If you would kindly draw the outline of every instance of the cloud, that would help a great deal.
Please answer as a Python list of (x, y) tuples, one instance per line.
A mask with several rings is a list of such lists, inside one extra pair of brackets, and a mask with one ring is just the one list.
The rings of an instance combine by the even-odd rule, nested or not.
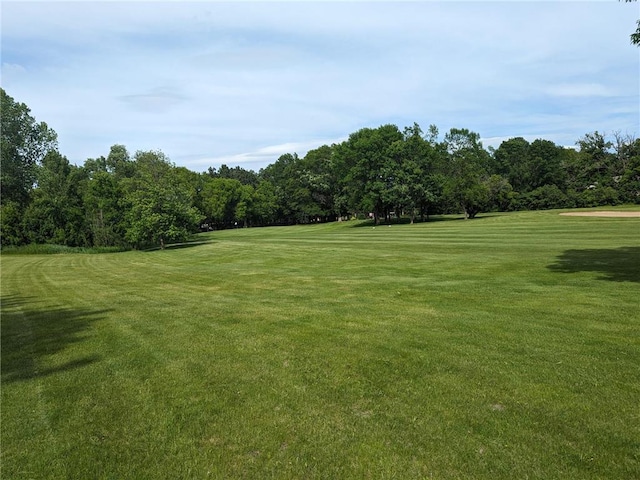
[(58, 132), (61, 151), (76, 163), (107, 153), (110, 145), (123, 142), (132, 152), (138, 149), (161, 149), (176, 163), (195, 169), (227, 163), (264, 167), (284, 153), (302, 153), (325, 142), (317, 139), (340, 139), (359, 129), (393, 122), (399, 126), (436, 124), (443, 134), (451, 127), (469, 128), (488, 138), (552, 136), (548, 139), (570, 145), (587, 131), (638, 131), (638, 49), (629, 45), (628, 34), (635, 30), (636, 9), (631, 4), (548, 2), (418, 2), (6, 2), (2, 7), (2, 84), (11, 96), (28, 105), (38, 120), (45, 121)]
[(547, 88), (546, 91), (549, 95), (560, 97), (609, 97), (616, 96), (615, 92), (610, 88), (598, 83), (576, 83), (572, 84), (566, 83), (568, 84), (559, 84)]
[(174, 106), (187, 100), (188, 97), (169, 87), (159, 87), (145, 93), (119, 96), (118, 99), (134, 110), (149, 113), (164, 113), (168, 111)]
[(3, 62), (1, 68), (3, 81), (11, 81), (19, 78), (27, 73), (27, 69), (23, 66), (19, 64), (9, 63)]
[(194, 165), (199, 165), (204, 167), (212, 166), (217, 168), (224, 164), (229, 165), (240, 165), (246, 168), (250, 168), (254, 166), (265, 166), (276, 161), (281, 156), (285, 154), (298, 154), (301, 158), (309, 151), (324, 145), (330, 145), (340, 143), (346, 140), (346, 136), (337, 138), (320, 140), (313, 140), (305, 142), (291, 142), (275, 145), (271, 145), (258, 148), (254, 151), (217, 157), (211, 157), (205, 156), (195, 157), (189, 160)]

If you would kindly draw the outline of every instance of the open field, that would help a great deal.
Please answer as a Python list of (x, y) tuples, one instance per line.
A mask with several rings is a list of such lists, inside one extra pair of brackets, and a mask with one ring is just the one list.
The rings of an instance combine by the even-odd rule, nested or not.
[(307, 226), (230, 230), (201, 235), (192, 243), (161, 251), (102, 254), (2, 255), (2, 329), (2, 478), (145, 478), (319, 478), (640, 479), (640, 219), (567, 217), (552, 211), (485, 215), (470, 222), (447, 216), (425, 224), (378, 226), (352, 222)]

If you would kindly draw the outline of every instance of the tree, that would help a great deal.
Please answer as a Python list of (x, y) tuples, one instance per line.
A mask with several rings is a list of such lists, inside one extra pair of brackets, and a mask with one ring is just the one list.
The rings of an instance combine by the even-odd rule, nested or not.
[(624, 141), (620, 141), (617, 146), (617, 153), (621, 167), (621, 174), (618, 178), (617, 187), (620, 192), (622, 200), (635, 203), (640, 203), (640, 139), (634, 139), (628, 136)]
[(302, 177), (301, 179), (308, 191), (310, 196), (309, 207), (309, 214), (313, 217), (320, 217), (324, 220), (339, 218), (341, 212), (336, 207), (335, 202), (338, 191), (338, 180), (336, 174), (335, 167), (334, 146), (324, 145), (315, 149), (308, 151), (301, 163)]
[(563, 157), (562, 148), (547, 140), (538, 139), (530, 143), (520, 136), (502, 142), (494, 154), (497, 173), (505, 177), (515, 190), (522, 193), (530, 192), (544, 185), (555, 185), (564, 190), (566, 179), (562, 164)]
[(275, 217), (277, 210), (277, 200), (274, 185), (268, 181), (262, 179), (253, 191), (248, 215), (249, 222), (254, 225), (264, 225), (269, 224), (275, 221)]
[(429, 141), (426, 141), (419, 125), (415, 122), (412, 127), (405, 127), (402, 140), (395, 141), (391, 148), (391, 155), (394, 161), (391, 165), (394, 181), (390, 186), (388, 202), (392, 202), (398, 212), (408, 213), (413, 224), (418, 213), (424, 220), (424, 215), (428, 214), (429, 208), (438, 201), (441, 191), (434, 175), (435, 157), (434, 141), (437, 136), (437, 130), (434, 126), (430, 126)]
[(135, 156), (135, 172), (132, 177), (124, 180), (124, 188), (128, 208), (126, 214), (126, 229), (125, 238), (137, 247), (157, 245), (164, 249), (166, 243), (186, 240), (198, 227), (201, 215), (193, 205), (192, 193), (188, 185), (181, 179), (172, 163), (160, 151), (138, 151)]
[(529, 175), (528, 181), (530, 189), (535, 189), (542, 186), (549, 185), (557, 185), (561, 190), (565, 188), (565, 174), (562, 168), (562, 148), (549, 140), (537, 139), (530, 144), (529, 155), (530, 162), (528, 175)]
[(488, 189), (488, 205), (490, 209), (498, 211), (507, 211), (512, 210), (514, 206), (515, 196), (511, 184), (503, 177), (499, 175), (492, 175), (487, 179), (485, 183)]
[[(114, 174), (103, 171), (88, 171), (87, 185), (84, 196), (84, 206), (91, 231), (94, 246), (121, 246), (125, 244), (124, 206), (121, 201), (122, 195), (122, 189)], [(85, 169), (91, 166), (89, 159), (85, 164)]]
[(30, 110), (26, 104), (17, 102), (0, 87), (0, 123), (1, 127), (0, 144), (0, 186), (1, 190), (0, 203), (0, 236), (2, 245), (19, 245), (28, 242), (27, 233), (24, 229), (23, 215), (31, 199), (31, 193), (36, 179), (38, 166), (47, 153), (57, 149), (57, 134), (43, 122), (37, 123), (30, 114)]
[[(630, 41), (632, 45), (640, 46), (640, 20), (637, 20), (637, 28), (635, 32), (630, 35)], [(638, 0), (625, 0), (626, 3), (637, 1)]]
[(135, 167), (134, 163), (130, 158), (128, 151), (124, 145), (117, 144), (112, 146), (111, 146), (109, 154), (105, 162), (107, 171), (114, 174), (118, 180), (125, 178), (131, 178), (135, 172)]
[(235, 222), (236, 216), (236, 209), (239, 203), (243, 198), (243, 186), (241, 182), (235, 179), (223, 178), (209, 178), (204, 185), (202, 195), (202, 199), (203, 213), (210, 224), (217, 225), (220, 229), (231, 225)]
[(24, 218), (28, 239), (34, 243), (49, 243), (72, 246), (91, 246), (90, 233), (85, 220), (82, 198), (82, 189), (86, 182), (86, 173), (83, 169), (69, 163), (68, 159), (56, 151), (51, 151), (42, 159), (42, 165), (38, 169), (37, 178), (38, 188), (33, 191), (33, 199), (25, 211)]
[(611, 150), (613, 146), (612, 142), (608, 141), (603, 134), (596, 131), (584, 135), (575, 143), (579, 148), (579, 165), (581, 170), (579, 176), (582, 181), (582, 189), (589, 188), (593, 185), (607, 186), (611, 186), (615, 175), (615, 156)]
[(497, 166), (497, 173), (505, 177), (515, 190), (519, 192), (524, 192), (532, 190), (529, 181), (530, 145), (528, 141), (521, 137), (517, 137), (503, 141), (495, 152), (494, 156)]
[(489, 155), (483, 148), (478, 134), (467, 129), (452, 128), (445, 136), (445, 144), (449, 153), (448, 164), (448, 171), (447, 192), (451, 199), (463, 210), (465, 219), (474, 218), (486, 205), (488, 201), (489, 190), (483, 179), (486, 175), (486, 167), (489, 161)]
[(25, 205), (36, 178), (36, 168), (48, 152), (52, 151), (57, 149), (57, 134), (43, 122), (37, 123), (30, 114), (30, 110), (26, 104), (17, 102), (0, 87), (0, 114), (2, 126), (0, 140), (0, 177), (2, 188), (2, 202), (16, 202), (21, 205)]
[(351, 210), (355, 212), (368, 212), (373, 213), (375, 223), (379, 223), (380, 216), (387, 215), (394, 206), (394, 199), (398, 197), (394, 192), (398, 180), (397, 171), (394, 167), (393, 144), (403, 139), (403, 135), (395, 125), (387, 124), (374, 129), (364, 128), (354, 133), (336, 149), (337, 160), (344, 175), (341, 187)]
[(271, 182), (275, 189), (278, 207), (278, 223), (290, 224), (297, 223), (306, 223), (320, 217), (324, 217), (330, 213), (331, 203), (328, 181), (327, 172), (317, 164), (316, 160), (321, 163), (321, 158), (315, 158), (316, 152), (311, 152), (308, 159), (300, 159), (297, 154), (282, 154), (276, 162), (262, 170), (260, 174), (263, 179)]
[(259, 180), (257, 173), (251, 170), (247, 170), (237, 166), (233, 168), (230, 168), (224, 164), (217, 170), (210, 166), (206, 174), (214, 178), (219, 178), (234, 179), (239, 181), (244, 185), (256, 186)]

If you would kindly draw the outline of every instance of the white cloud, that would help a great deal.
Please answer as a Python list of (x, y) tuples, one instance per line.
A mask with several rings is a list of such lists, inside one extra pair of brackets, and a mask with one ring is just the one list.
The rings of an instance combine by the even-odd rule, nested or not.
[(170, 110), (175, 106), (189, 99), (177, 91), (169, 87), (159, 87), (144, 93), (125, 95), (118, 97), (121, 101), (135, 110), (150, 113), (164, 113)]
[(190, 164), (205, 167), (212, 166), (216, 168), (224, 164), (228, 165), (240, 165), (246, 168), (251, 168), (255, 166), (265, 166), (275, 161), (281, 156), (285, 154), (298, 154), (301, 158), (309, 151), (317, 148), (323, 145), (330, 145), (344, 141), (346, 137), (339, 138), (307, 141), (308, 142), (292, 142), (276, 145), (271, 145), (258, 148), (254, 151), (217, 157), (210, 157), (204, 156), (192, 158)]
[(3, 3), (2, 30), (2, 84), (11, 96), (27, 104), (38, 120), (45, 121), (59, 133), (61, 151), (76, 162), (108, 153), (109, 145), (123, 142), (130, 150), (159, 148), (177, 163), (198, 170), (221, 163), (250, 165), (259, 168), (275, 161), (281, 153), (302, 153), (321, 145), (315, 139), (344, 138), (361, 127), (375, 127), (383, 123), (437, 125), (442, 134), (452, 126), (469, 128), (489, 138), (554, 136), (550, 140), (571, 144), (587, 131), (638, 130), (638, 49), (629, 45), (629, 33), (634, 32), (637, 9), (628, 4), (547, 2), (310, 2), (85, 2)]
[(565, 97), (610, 97), (616, 95), (613, 89), (610, 88), (598, 83), (578, 83), (572, 84), (566, 83), (552, 86), (547, 88), (546, 92), (552, 96)]

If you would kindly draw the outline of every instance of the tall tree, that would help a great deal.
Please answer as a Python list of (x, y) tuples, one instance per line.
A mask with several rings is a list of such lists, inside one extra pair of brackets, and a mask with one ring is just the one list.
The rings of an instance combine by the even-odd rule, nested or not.
[(308, 151), (302, 161), (303, 181), (307, 188), (311, 197), (310, 205), (312, 210), (309, 212), (311, 216), (322, 217), (324, 220), (333, 219), (341, 215), (335, 205), (336, 194), (338, 193), (338, 182), (335, 174), (334, 161), (334, 149), (332, 146), (324, 145), (315, 149)]
[(255, 188), (252, 193), (248, 215), (249, 223), (253, 225), (266, 225), (274, 222), (277, 211), (277, 201), (275, 187), (269, 181), (261, 180)]
[(372, 213), (376, 223), (393, 208), (394, 189), (398, 180), (397, 171), (394, 167), (393, 143), (403, 140), (403, 136), (396, 125), (387, 124), (374, 129), (368, 128), (362, 129), (350, 135), (349, 139), (335, 150), (344, 173), (343, 186), (351, 210), (355, 212)]
[(168, 242), (183, 241), (197, 229), (201, 215), (193, 205), (193, 195), (189, 187), (178, 174), (175, 167), (161, 151), (138, 151), (135, 156), (135, 172), (132, 177), (124, 180), (125, 193), (128, 206), (126, 217), (127, 224), (126, 239), (137, 247), (158, 245), (163, 249)]
[(2, 202), (17, 202), (24, 205), (27, 201), (29, 193), (36, 179), (36, 168), (48, 152), (57, 149), (57, 134), (43, 122), (38, 123), (30, 114), (30, 110), (26, 104), (17, 102), (0, 87), (0, 114), (1, 118), (0, 153), (0, 177), (2, 188)]
[(602, 134), (597, 131), (586, 134), (575, 143), (579, 148), (581, 172), (582, 179), (584, 183), (583, 187), (587, 189), (590, 185), (601, 186), (611, 186), (615, 175), (615, 156), (612, 150), (613, 144)]
[(623, 201), (640, 204), (640, 139), (635, 139), (630, 136), (623, 138), (619, 136), (617, 138), (616, 151), (618, 159), (618, 164), (620, 168), (620, 174), (616, 178), (616, 186), (619, 190)]
[(238, 180), (244, 185), (249, 185), (256, 186), (259, 180), (257, 173), (251, 170), (244, 169), (239, 166), (231, 168), (224, 164), (217, 170), (210, 166), (206, 174), (214, 178), (222, 178)]
[(30, 201), (30, 195), (36, 179), (38, 166), (47, 153), (57, 149), (57, 134), (43, 122), (37, 123), (26, 104), (17, 102), (0, 87), (0, 190), (0, 238), (3, 245), (19, 245), (28, 241), (23, 222), (24, 213)]
[(474, 218), (488, 203), (489, 190), (484, 180), (487, 175), (486, 167), (489, 161), (489, 154), (483, 147), (478, 134), (467, 129), (452, 128), (445, 136), (444, 142), (449, 153), (448, 164), (448, 171), (447, 192), (451, 199), (463, 210), (465, 219)]
[(122, 246), (126, 244), (124, 237), (125, 230), (124, 217), (124, 206), (122, 200), (122, 188), (113, 174), (103, 170), (90, 171), (91, 164), (89, 159), (84, 163), (88, 178), (84, 196), (84, 207), (91, 232), (94, 246)]
[(529, 191), (533, 189), (529, 183), (530, 177), (529, 167), (530, 163), (530, 145), (528, 141), (521, 137), (517, 137), (503, 141), (495, 152), (494, 156), (497, 166), (497, 174), (504, 176), (516, 191), (523, 192)]
[(236, 208), (243, 198), (243, 186), (241, 182), (235, 179), (223, 178), (210, 178), (205, 182), (202, 193), (202, 197), (203, 213), (209, 223), (221, 228), (233, 225), (236, 220)]
[(89, 229), (86, 224), (82, 199), (82, 189), (86, 182), (86, 174), (83, 169), (69, 163), (68, 159), (56, 151), (50, 151), (43, 159), (37, 175), (38, 188), (33, 192), (33, 199), (25, 211), (25, 222), (28, 232), (28, 239), (34, 243), (51, 243), (72, 246), (91, 246)]

